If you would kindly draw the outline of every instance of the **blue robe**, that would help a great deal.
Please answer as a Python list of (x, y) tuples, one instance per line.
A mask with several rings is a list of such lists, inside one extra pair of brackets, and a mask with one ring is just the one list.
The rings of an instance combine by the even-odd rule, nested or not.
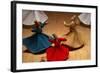
[(40, 24), (42, 25), (37, 28), (35, 27), (34, 26), (32, 32), (37, 32), (31, 36), (27, 38), (24, 38), (23, 40), (23, 44), (27, 47), (29, 51), (33, 53), (37, 53), (42, 51), (49, 47), (51, 44), (49, 41), (49, 38), (46, 34), (42, 33), (42, 29), (44, 26), (44, 24)]

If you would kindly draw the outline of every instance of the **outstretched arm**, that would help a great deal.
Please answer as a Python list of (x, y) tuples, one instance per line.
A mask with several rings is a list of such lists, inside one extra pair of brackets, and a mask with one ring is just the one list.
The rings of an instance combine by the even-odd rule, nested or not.
[(40, 21), (40, 25), (42, 29), (46, 24), (47, 26), (47, 23), (46, 22), (42, 23)]
[(74, 21), (71, 21), (69, 24), (64, 21), (64, 26), (69, 27), (70, 27), (76, 23)]
[(64, 38), (58, 38), (58, 40), (62, 41), (66, 41), (66, 39)]

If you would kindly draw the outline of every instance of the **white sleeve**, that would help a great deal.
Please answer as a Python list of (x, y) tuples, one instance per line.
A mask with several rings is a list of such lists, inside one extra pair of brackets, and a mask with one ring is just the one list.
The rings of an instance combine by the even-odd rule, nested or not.
[[(25, 14), (27, 11), (23, 11), (23, 13), (22, 14), (23, 16), (22, 16), (22, 24), (24, 24), (24, 25), (33, 25), (34, 24), (35, 16), (34, 14), (33, 11), (30, 11), (29, 13)], [(24, 15), (23, 14), (24, 14)]]
[(78, 16), (80, 20), (80, 21), (87, 25), (90, 25), (91, 23), (91, 14), (89, 13), (83, 13)]
[(42, 23), (44, 23), (48, 18), (46, 14), (42, 11), (35, 11), (29, 10), (31, 11), (27, 10), (23, 10), (22, 15), (22, 23), (25, 25), (33, 25), (34, 23), (34, 21), (38, 21)]
[(34, 11), (36, 20), (42, 23), (45, 23), (43, 22), (47, 21), (48, 17), (43, 11)]

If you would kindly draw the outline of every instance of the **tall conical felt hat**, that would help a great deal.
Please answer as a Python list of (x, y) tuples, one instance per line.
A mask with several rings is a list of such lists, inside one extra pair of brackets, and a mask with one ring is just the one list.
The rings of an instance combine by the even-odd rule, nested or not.
[(34, 21), (37, 21), (43, 23), (46, 21), (47, 21), (48, 17), (43, 11), (39, 11), (33, 10), (35, 11), (29, 10), (23, 10), (22, 15), (22, 24), (27, 25), (34, 25)]

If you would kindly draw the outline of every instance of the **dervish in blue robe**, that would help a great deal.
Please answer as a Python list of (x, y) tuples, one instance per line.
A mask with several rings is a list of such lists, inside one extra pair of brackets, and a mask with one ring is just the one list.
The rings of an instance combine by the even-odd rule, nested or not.
[(35, 54), (36, 53), (38, 53), (44, 50), (46, 50), (50, 45), (51, 47), (51, 43), (49, 41), (49, 36), (45, 34), (42, 32), (42, 28), (46, 25), (46, 23), (42, 23), (35, 21), (35, 25), (33, 27), (32, 32), (34, 32), (36, 33), (31, 36), (27, 38), (24, 38), (23, 41), (23, 45), (25, 45), (29, 51)]

